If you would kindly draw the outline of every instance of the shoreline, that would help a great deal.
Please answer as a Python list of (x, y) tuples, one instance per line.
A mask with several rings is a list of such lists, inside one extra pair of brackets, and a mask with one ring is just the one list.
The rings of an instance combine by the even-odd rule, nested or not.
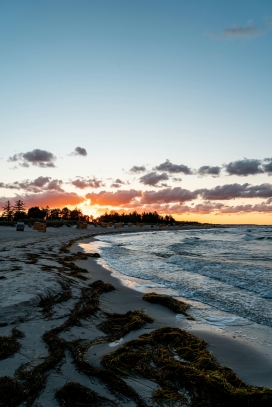
[[(32, 397), (34, 393), (33, 405), (56, 407), (60, 405), (56, 398), (56, 389), (64, 389), (67, 382), (79, 384), (86, 389), (91, 388), (96, 399), (107, 398), (109, 405), (132, 406), (155, 405), (151, 400), (152, 394), (160, 387), (153, 381), (128, 376), (125, 382), (119, 375), (100, 376), (105, 370), (100, 361), (101, 357), (119, 349), (128, 341), (170, 326), (174, 329), (181, 329), (208, 342), (207, 350), (212, 352), (220, 364), (231, 367), (247, 383), (252, 385), (272, 387), (272, 358), (268, 357), (259, 349), (238, 338), (224, 337), (209, 330), (193, 330), (186, 316), (177, 319), (174, 312), (160, 305), (148, 303), (142, 299), (143, 293), (127, 287), (107, 269), (98, 264), (96, 259), (86, 256), (80, 244), (88, 243), (98, 235), (108, 232), (107, 229), (79, 231), (74, 229), (51, 230), (44, 234), (29, 230), (23, 234), (6, 228), (0, 236), (1, 260), (0, 284), (7, 289), (3, 291), (0, 303), (0, 318), (2, 322), (0, 328), (0, 337), (16, 345), (13, 353), (0, 358), (0, 400), (5, 407), (24, 406), (25, 397)], [(129, 328), (128, 332), (118, 337), (111, 333), (106, 334), (98, 327), (112, 315), (125, 314), (129, 320), (134, 314), (137, 310), (144, 310), (146, 315), (155, 319), (153, 323), (146, 321), (136, 330)], [(113, 378), (122, 384), (120, 390), (130, 393), (130, 402), (124, 402), (111, 388)], [(37, 370), (44, 379), (39, 383), (33, 383), (32, 377), (37, 377)], [(3, 302), (6, 297), (9, 302), (3, 314)], [(98, 280), (103, 280), (100, 288), (92, 284)], [(22, 382), (19, 376), (27, 373), (28, 379)], [(10, 397), (21, 397), (21, 402), (11, 401)], [(28, 387), (20, 393), (20, 384)], [(123, 228), (116, 233), (123, 233), (127, 231)], [(142, 228), (130, 232), (143, 232)], [(141, 396), (142, 404), (137, 398), (137, 394)]]
[[(226, 332), (220, 333), (211, 327), (192, 327), (185, 318), (180, 321), (176, 319), (175, 313), (159, 305), (149, 304), (142, 300), (143, 293), (127, 286), (123, 284), (121, 280), (108, 269), (97, 263), (97, 259), (89, 259), (85, 262), (85, 267), (94, 275), (98, 278), (106, 282), (110, 282), (122, 292), (122, 296), (127, 299), (133, 299), (129, 306), (130, 309), (137, 308), (144, 309), (150, 315), (156, 318), (160, 326), (166, 325), (173, 326), (183, 329), (204, 340), (208, 343), (208, 350), (212, 352), (220, 364), (230, 367), (239, 377), (248, 384), (258, 386), (264, 386), (272, 388), (272, 349), (269, 356), (265, 348), (252, 343), (243, 338), (235, 337), (234, 339), (232, 334)], [(113, 293), (109, 302), (109, 308), (111, 308), (116, 312), (124, 312), (127, 308), (123, 299), (112, 301)], [(81, 248), (78, 242), (76, 251)], [(163, 317), (158, 314), (162, 311)], [(155, 311), (153, 307), (158, 307)]]

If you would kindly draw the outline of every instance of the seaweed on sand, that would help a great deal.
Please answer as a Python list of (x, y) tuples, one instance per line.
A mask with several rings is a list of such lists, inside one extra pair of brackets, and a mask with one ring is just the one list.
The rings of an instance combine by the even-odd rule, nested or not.
[(155, 320), (140, 310), (136, 310), (134, 311), (130, 311), (125, 314), (112, 313), (112, 314), (104, 312), (104, 314), (108, 318), (98, 326), (101, 331), (109, 335), (110, 340), (118, 340), (123, 336), (129, 333), (130, 331), (139, 329), (143, 327), (147, 323), (153, 323)]
[[(272, 389), (251, 386), (244, 384), (231, 369), (220, 365), (210, 352), (206, 351), (207, 344), (193, 335), (176, 328), (165, 327), (156, 330), (149, 334), (142, 335), (137, 339), (126, 343), (120, 348), (108, 355), (103, 356), (101, 360), (103, 366), (114, 373), (126, 376), (133, 375), (155, 381), (162, 388), (172, 392), (172, 399), (182, 394), (189, 406), (210, 407), (228, 407), (232, 405), (243, 407), (253, 407), (257, 406), (268, 407), (272, 405)], [(158, 400), (161, 396), (161, 403), (165, 397), (165, 391), (156, 391), (153, 396), (158, 404)]]
[(16, 340), (19, 338), (23, 338), (24, 334), (20, 331), (14, 328), (12, 330), (12, 335), (8, 336), (0, 336), (0, 359), (4, 359), (14, 355), (14, 354), (18, 352), (21, 347), (21, 344)]
[(189, 316), (186, 312), (186, 310), (190, 308), (190, 305), (188, 304), (173, 298), (174, 297), (159, 294), (152, 292), (153, 293), (148, 293), (143, 296), (142, 299), (151, 303), (155, 304), (159, 304), (164, 306), (177, 313), (184, 314), (182, 315)]
[(97, 281), (90, 287), (83, 287), (81, 291), (81, 297), (75, 305), (69, 317), (59, 326), (44, 333), (42, 337), (43, 341), (47, 344), (48, 350), (48, 356), (43, 359), (43, 362), (33, 367), (29, 364), (23, 365), (17, 370), (16, 374), (19, 379), (23, 381), (28, 406), (32, 405), (35, 399), (45, 385), (48, 372), (57, 366), (64, 358), (66, 349), (70, 349), (68, 342), (58, 336), (63, 331), (75, 325), (80, 326), (80, 319), (88, 317), (95, 314), (99, 309), (99, 300), (100, 296), (103, 292), (107, 292), (115, 288), (110, 284), (106, 284), (101, 281)]
[(122, 398), (127, 399), (131, 399), (135, 401), (138, 407), (145, 407), (146, 404), (141, 398), (136, 391), (123, 380), (111, 371), (107, 369), (101, 369), (93, 366), (83, 357), (90, 345), (80, 345), (79, 341), (75, 341), (68, 344), (69, 350), (70, 350), (76, 365), (80, 371), (88, 376), (94, 376), (101, 380), (109, 389), (112, 393)]
[(188, 401), (184, 395), (171, 389), (167, 388), (160, 388), (153, 393), (152, 400), (154, 404), (154, 406), (162, 406), (162, 407), (166, 406), (170, 407), (187, 406), (191, 405), (188, 402)]
[(98, 258), (100, 257), (99, 253), (94, 253), (76, 252), (78, 253), (73, 253), (68, 256), (63, 257), (63, 260), (67, 262), (72, 261), (82, 260), (86, 260), (89, 258)]
[(59, 293), (55, 295), (51, 295), (46, 297), (42, 299), (39, 305), (42, 309), (43, 313), (48, 316), (52, 315), (52, 308), (55, 304), (65, 302), (72, 298), (72, 292), (70, 287), (69, 284), (63, 281), (59, 281), (59, 282), (62, 287), (62, 291)]
[(94, 406), (92, 407), (109, 406), (117, 406), (117, 404), (110, 400), (104, 397), (100, 396), (96, 393), (88, 388), (78, 383), (72, 382), (66, 384), (60, 389), (56, 392), (55, 396), (61, 406), (70, 407), (82, 407), (84, 406), (89, 407)]
[(13, 407), (17, 406), (25, 400), (26, 396), (26, 390), (24, 386), (13, 378), (6, 376), (2, 377), (0, 377), (0, 406), (7, 407)]
[(63, 244), (60, 249), (60, 252), (63, 253), (69, 253), (69, 251), (72, 246), (75, 242), (80, 240), (89, 238), (93, 236), (93, 232), (92, 234), (84, 235), (78, 237), (69, 241), (67, 244)]

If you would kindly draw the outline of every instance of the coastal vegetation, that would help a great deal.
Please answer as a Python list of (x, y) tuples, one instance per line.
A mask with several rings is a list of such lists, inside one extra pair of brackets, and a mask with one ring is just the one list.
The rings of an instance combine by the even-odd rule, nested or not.
[(139, 223), (152, 224), (183, 224), (198, 225), (200, 222), (189, 221), (177, 221), (170, 215), (161, 215), (156, 212), (145, 212), (139, 213), (135, 211), (128, 213), (119, 213), (115, 211), (111, 211), (110, 213), (105, 212), (104, 214), (96, 218), (83, 214), (81, 210), (77, 208), (70, 210), (68, 207), (60, 208), (39, 207), (35, 206), (25, 210), (25, 203), (18, 199), (13, 206), (8, 200), (2, 208), (3, 210), (0, 219), (0, 225), (5, 226), (14, 226), (16, 221), (23, 221), (31, 225), (36, 221), (46, 222), (47, 226), (61, 227), (65, 225), (69, 227), (76, 224), (79, 221), (97, 223), (130, 223), (135, 224)]

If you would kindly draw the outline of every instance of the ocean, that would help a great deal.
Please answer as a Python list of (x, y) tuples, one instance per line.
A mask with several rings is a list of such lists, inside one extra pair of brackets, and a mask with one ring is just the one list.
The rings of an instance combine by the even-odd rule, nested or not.
[(172, 230), (96, 236), (97, 242), (90, 244), (91, 250), (98, 250), (101, 255), (101, 263), (118, 276), (126, 285), (143, 292), (155, 291), (183, 299), (191, 304), (191, 311), (198, 323), (211, 325), (220, 329), (272, 346), (272, 227), (257, 226), (243, 227), (201, 229), (193, 230)]

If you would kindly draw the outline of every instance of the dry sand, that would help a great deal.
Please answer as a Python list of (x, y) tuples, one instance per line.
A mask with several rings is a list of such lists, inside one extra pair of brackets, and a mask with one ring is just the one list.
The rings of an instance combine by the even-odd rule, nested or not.
[[(58, 327), (70, 318), (71, 313), (82, 294), (82, 288), (97, 280), (112, 284), (116, 290), (102, 294), (100, 300), (100, 311), (85, 319), (81, 319), (79, 324), (74, 323), (59, 331), (58, 336), (68, 343), (81, 339), (81, 343), (93, 341), (106, 336), (97, 326), (104, 319), (102, 310), (111, 313), (124, 313), (135, 310), (142, 310), (155, 319), (155, 323), (148, 323), (140, 329), (131, 332), (117, 341), (94, 344), (87, 349), (85, 358), (94, 368), (102, 369), (100, 358), (121, 346), (126, 342), (161, 327), (168, 326), (184, 329), (209, 342), (208, 350), (212, 351), (219, 362), (233, 369), (247, 384), (272, 387), (272, 358), (264, 348), (254, 346), (245, 340), (216, 334), (212, 329), (194, 329), (193, 324), (185, 318), (177, 319), (175, 313), (164, 307), (152, 304), (142, 300), (142, 294), (125, 286), (106, 269), (99, 265), (94, 259), (78, 260), (76, 265), (87, 270), (82, 272), (73, 268), (71, 259), (63, 261), (69, 253), (60, 252), (60, 248), (71, 241), (77, 239), (71, 248), (70, 254), (76, 253), (83, 250), (78, 246), (79, 242), (89, 242), (95, 234), (132, 231), (136, 229), (97, 229), (77, 230), (73, 228), (49, 229), (45, 234), (27, 228), (24, 232), (17, 232), (13, 229), (2, 227), (0, 231), (0, 287), (1, 291), (0, 308), (0, 336), (11, 334), (12, 328), (16, 328), (24, 334), (24, 338), (16, 339), (21, 347), (13, 356), (0, 360), (0, 376), (17, 377), (19, 368), (28, 362), (28, 369), (32, 369), (45, 361), (48, 356), (48, 345), (41, 337), (47, 332)], [(91, 389), (101, 396), (120, 406), (137, 406), (136, 400), (119, 398), (95, 375), (85, 375), (75, 364), (75, 360), (72, 352), (66, 347), (60, 361), (48, 370), (44, 386), (37, 392), (33, 406), (60, 406), (55, 398), (56, 391), (68, 382), (77, 382)], [(156, 383), (134, 378), (127, 378), (125, 382), (134, 389), (148, 405), (154, 405), (151, 401), (152, 392), (159, 387)], [(44, 313), (39, 306), (41, 299), (49, 296), (56, 300), (58, 295), (63, 289), (63, 282), (72, 289), (70, 299), (52, 305), (51, 313)], [(139, 227), (136, 231), (143, 231)], [(26, 405), (21, 403), (13, 405)]]

